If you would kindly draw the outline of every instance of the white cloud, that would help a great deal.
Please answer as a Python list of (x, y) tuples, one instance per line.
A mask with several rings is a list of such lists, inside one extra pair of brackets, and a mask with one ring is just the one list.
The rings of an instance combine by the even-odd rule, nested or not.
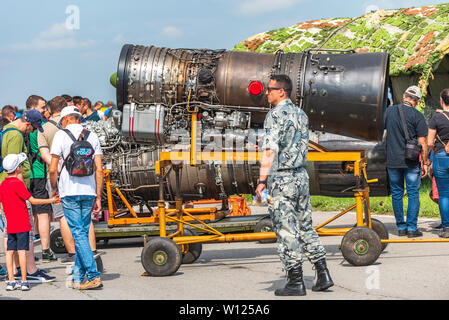
[(302, 2), (304, 0), (275, 0), (277, 1), (269, 0), (242, 0), (237, 8), (237, 12), (239, 15), (252, 16), (274, 11), (284, 10)]
[(10, 50), (22, 51), (37, 50), (42, 51), (46, 51), (67, 49), (82, 48), (90, 46), (95, 42), (92, 40), (80, 41), (76, 39), (76, 32), (72, 29), (66, 27), (65, 23), (54, 23), (50, 28), (45, 30), (41, 32), (33, 39), (29, 42), (16, 43), (9, 46)]
[(37, 37), (37, 38), (42, 39), (59, 39), (74, 36), (75, 32), (73, 29), (67, 28), (66, 24), (64, 23), (55, 23), (48, 29), (41, 32)]
[(173, 26), (168, 26), (163, 28), (162, 33), (165, 36), (172, 38), (176, 38), (182, 35), (182, 31), (179, 29)]
[(126, 40), (126, 39), (122, 33), (119, 34), (118, 34), (113, 38), (112, 42), (117, 44), (121, 44), (127, 41)]

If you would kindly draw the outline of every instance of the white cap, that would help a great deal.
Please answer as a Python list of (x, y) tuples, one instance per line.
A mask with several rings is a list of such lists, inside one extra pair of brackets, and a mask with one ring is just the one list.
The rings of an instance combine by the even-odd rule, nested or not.
[(79, 115), (77, 116), (81, 117), (81, 114), (79, 108), (75, 106), (68, 106), (63, 108), (60, 114), (60, 118), (59, 123), (61, 123), (62, 119), (67, 116), (70, 115)]
[(421, 91), (418, 86), (411, 86), (404, 92), (419, 99), (421, 99), (422, 95), (421, 96)]
[(22, 153), (18, 154), (8, 154), (3, 160), (2, 164), (3, 168), (6, 173), (13, 173), (27, 158), (26, 154), (25, 153)]

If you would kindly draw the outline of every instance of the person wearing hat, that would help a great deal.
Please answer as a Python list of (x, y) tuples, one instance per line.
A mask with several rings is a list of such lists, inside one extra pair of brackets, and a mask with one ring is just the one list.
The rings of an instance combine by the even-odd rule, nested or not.
[[(384, 127), (386, 131), (386, 151), (387, 159), (386, 163), (392, 196), (392, 203), (399, 237), (400, 236), (407, 236), (411, 238), (422, 236), (422, 232), (417, 227), (418, 216), (420, 207), (419, 194), (421, 179), (427, 176), (429, 163), (428, 157), (427, 138), (428, 128), (424, 116), (415, 108), (422, 97), (420, 89), (416, 86), (411, 86), (405, 90), (403, 95), (401, 104), (391, 106), (386, 110), (384, 123)], [(403, 123), (401, 119), (401, 110), (403, 114), (408, 134), (410, 139), (416, 139), (422, 147), (421, 157), (421, 161), (411, 161), (405, 158), (406, 136), (403, 127)], [(404, 187), (404, 180), (406, 186), (408, 202), (406, 221), (404, 219), (403, 197), (405, 192)]]
[[(40, 112), (36, 110), (26, 110), (21, 117), (6, 125), (3, 129), (4, 134), (3, 135), (1, 147), (1, 155), (3, 159), (10, 154), (16, 154), (23, 153), (27, 154), (28, 151), (25, 144), (24, 137), (27, 134), (36, 130), (43, 131), (42, 124), (42, 116)], [(29, 281), (38, 283), (43, 282), (51, 282), (55, 280), (55, 277), (50, 276), (41, 270), (37, 268), (34, 258), (34, 229), (32, 223), (32, 228), (29, 234), (30, 236), (30, 248), (27, 252), (27, 271), (29, 275)], [(27, 158), (23, 163), (20, 177), (24, 182), (28, 189), (30, 185), (30, 164)], [(0, 173), (0, 183), (2, 183), (8, 175), (5, 171)], [(32, 215), (31, 210), (31, 203), (29, 206), (29, 214)], [(32, 222), (32, 216), (30, 220)]]
[[(58, 123), (61, 118), (61, 113), (64, 108), (68, 106), (64, 96), (57, 96), (48, 102), (51, 113), (51, 117), (49, 121), (43, 125), (44, 133), (38, 132), (38, 139), (37, 139), (39, 150), (44, 161), (50, 166), (52, 158), (50, 152), (53, 142), (54, 137), (59, 130), (60, 129)], [(69, 264), (73, 265), (75, 261), (75, 243), (69, 227), (63, 213), (62, 204), (57, 205), (53, 205), (53, 217), (59, 222), (62, 238), (68, 255), (60, 258), (59, 261), (62, 264)], [(90, 245), (95, 256), (99, 256), (96, 250), (96, 241), (94, 227), (92, 222), (89, 232), (89, 237)], [(47, 186), (48, 192), (51, 192), (50, 182), (48, 177)]]
[[(6, 157), (9, 154), (17, 154), (23, 152), (27, 154), (28, 151), (25, 145), (24, 136), (25, 135), (36, 130), (43, 131), (42, 124), (42, 115), (36, 110), (30, 110), (25, 112), (22, 116), (3, 127), (4, 134), (2, 139), (1, 152), (2, 158)], [(28, 189), (30, 183), (30, 165), (27, 158), (23, 166), (23, 179)], [(0, 172), (0, 183), (8, 176), (5, 172)], [(8, 131), (6, 131), (7, 129), (13, 129)]]
[[(47, 177), (46, 166), (39, 149), (37, 139), (39, 130), (36, 130), (24, 138), (27, 146), (31, 172), (30, 177), (30, 185), (29, 190), (33, 197), (43, 199), (49, 199), (49, 194), (46, 187)], [(35, 240), (40, 239), (42, 250), (42, 259), (41, 261), (45, 263), (57, 260), (57, 258), (50, 248), (50, 226), (51, 216), (53, 212), (52, 206), (47, 204), (47, 205), (32, 205), (32, 211), (34, 219), (35, 235)], [(40, 96), (32, 95), (26, 100), (26, 110), (36, 110), (41, 113), (44, 120), (44, 115), (47, 103), (45, 99)], [(46, 121), (42, 122), (43, 127)]]
[[(49, 170), (51, 189), (52, 196), (60, 196), (63, 207), (64, 215), (72, 234), (75, 244), (75, 261), (72, 280), (68, 287), (84, 290), (101, 288), (103, 285), (95, 262), (93, 250), (89, 243), (89, 231), (91, 224), (91, 214), (101, 212), (101, 199), (103, 184), (102, 151), (97, 135), (93, 132), (86, 132), (81, 124), (82, 115), (79, 108), (75, 106), (67, 106), (61, 111), (59, 124), (62, 129), (55, 134), (50, 151), (52, 157)], [(93, 150), (93, 160), (95, 164), (95, 170), (93, 174), (81, 177), (70, 175), (65, 164), (59, 172), (60, 159), (65, 163), (70, 153), (73, 142), (71, 134), (76, 141), (81, 135), (85, 132), (85, 141), (89, 142)], [(86, 275), (87, 281), (83, 282)]]
[[(2, 166), (7, 176), (0, 185), (0, 201), (6, 220), (7, 245), (6, 248), (6, 262), (8, 274), (8, 280), (6, 290), (11, 291), (20, 288), (25, 291), (30, 289), (27, 272), (27, 252), (30, 248), (29, 234), (31, 230), (31, 223), (26, 201), (28, 201), (32, 204), (48, 204), (60, 202), (56, 196), (51, 199), (37, 199), (32, 197), (21, 178), (22, 176), (22, 168), (27, 158), (24, 152), (19, 154), (9, 154), (3, 159)], [(16, 282), (14, 273), (13, 260), (16, 251), (18, 254), (21, 271), (21, 286)]]
[[(3, 127), (3, 132), (10, 128), (15, 129), (9, 131), (4, 134), (2, 142), (2, 156), (6, 156), (7, 154), (16, 152), (16, 154), (22, 152), (25, 147), (24, 142), (24, 135), (33, 132), (37, 129), (42, 132), (43, 131), (42, 124), (43, 119), (41, 114), (36, 110), (28, 110), (30, 111), (25, 111), (23, 115), (19, 118), (11, 122)], [(24, 175), (25, 183), (29, 186), (30, 172), (30, 168), (28, 160), (28, 162), (24, 167)], [(6, 176), (3, 172), (0, 176), (0, 183)]]

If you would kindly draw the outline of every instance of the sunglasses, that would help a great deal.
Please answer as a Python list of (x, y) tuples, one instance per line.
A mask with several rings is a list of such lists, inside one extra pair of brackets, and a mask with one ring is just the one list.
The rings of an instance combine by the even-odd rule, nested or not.
[(284, 88), (276, 87), (267, 87), (267, 91), (270, 92), (273, 90), (279, 90)]

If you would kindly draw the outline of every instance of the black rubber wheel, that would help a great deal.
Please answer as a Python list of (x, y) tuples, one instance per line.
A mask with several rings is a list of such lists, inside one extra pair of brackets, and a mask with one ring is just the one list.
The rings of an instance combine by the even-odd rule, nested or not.
[(50, 247), (53, 252), (57, 254), (60, 254), (67, 253), (63, 239), (61, 233), (60, 228), (53, 230), (50, 235)]
[[(254, 229), (254, 233), (269, 232), (273, 232), (273, 227), (271, 218), (263, 218), (263, 219), (259, 221), (256, 225)], [(277, 239), (266, 239), (262, 240), (257, 241), (262, 244), (267, 243), (273, 243), (277, 242)]]
[[(377, 233), (381, 240), (382, 239), (389, 239), (389, 235), (388, 230), (384, 224), (379, 220), (374, 218), (371, 218), (371, 224), (372, 230), (373, 230)], [(388, 243), (381, 243), (382, 247), (381, 251), (382, 250), (383, 252), (388, 245)], [(354, 227), (358, 226), (355, 223)]]
[(141, 254), (141, 262), (148, 275), (158, 277), (169, 276), (175, 273), (180, 267), (182, 260), (182, 254), (180, 249), (174, 241), (168, 238), (154, 237), (149, 240), (144, 247)]
[[(380, 239), (389, 239), (389, 234), (387, 229), (385, 225), (380, 221), (376, 219), (372, 218), (371, 219), (371, 224), (372, 228), (378, 235)], [(383, 252), (388, 245), (388, 243), (381, 243), (381, 249)]]
[[(202, 252), (202, 243), (189, 243), (190, 244), (187, 244), (188, 248), (188, 252), (185, 254), (183, 254), (182, 260), (182, 264), (191, 264), (195, 262), (200, 256)], [(192, 230), (188, 229), (184, 229), (184, 236), (197, 236), (196, 232)]]
[(373, 230), (367, 227), (355, 227), (347, 232), (343, 238), (341, 244), (341, 250), (344, 258), (351, 264), (357, 266), (365, 266), (373, 264), (378, 258), (381, 252), (382, 245), (378, 234)]
[(103, 263), (101, 257), (102, 256), (98, 256), (95, 260), (97, 268), (97, 270), (101, 273), (105, 272), (104, 271), (104, 268)]

